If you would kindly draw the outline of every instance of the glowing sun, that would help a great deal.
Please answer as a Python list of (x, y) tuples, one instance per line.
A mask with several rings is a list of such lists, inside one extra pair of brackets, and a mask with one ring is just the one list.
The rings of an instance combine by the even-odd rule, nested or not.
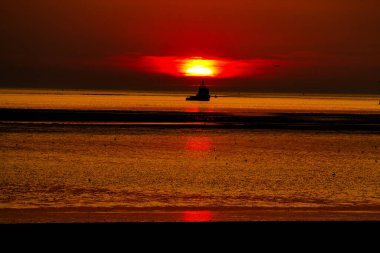
[(215, 61), (213, 60), (208, 60), (198, 57), (193, 57), (195, 58), (187, 59), (185, 60), (183, 66), (183, 73), (187, 76), (214, 76), (216, 71), (215, 66)]
[(208, 76), (213, 74), (212, 70), (206, 67), (198, 65), (191, 67), (186, 70), (186, 75), (199, 76)]

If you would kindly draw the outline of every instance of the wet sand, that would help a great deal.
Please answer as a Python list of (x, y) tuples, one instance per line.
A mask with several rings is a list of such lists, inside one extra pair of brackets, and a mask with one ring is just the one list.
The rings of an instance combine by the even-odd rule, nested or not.
[(212, 222), (225, 222), (236, 221), (240, 222), (253, 221), (380, 221), (380, 207), (363, 207), (319, 208), (218, 208), (202, 209), (170, 208), (96, 208), (85, 207), (81, 208), (45, 208), (23, 209), (0, 209), (0, 223), (6, 224), (31, 223), (91, 223), (114, 222), (203, 222), (207, 221)]
[[(349, 133), (370, 133), (376, 135), (380, 132), (380, 118), (378, 114), (332, 113), (266, 113), (262, 112), (255, 115), (238, 115), (222, 113), (161, 112), (111, 111), (19, 109), (0, 109), (0, 133), (19, 132), (34, 133), (54, 131), (61, 132), (65, 131), (86, 132), (91, 129), (108, 127), (112, 123), (112, 129), (134, 127), (138, 126), (142, 123), (146, 123), (153, 128), (185, 128), (256, 129), (304, 131), (343, 131)], [(147, 208), (121, 207), (49, 207), (27, 208), (0, 208), (0, 223), (56, 223), (141, 222), (222, 221), (349, 221), (380, 220), (380, 206), (374, 205), (354, 205), (356, 206), (312, 207), (270, 207), (234, 208), (213, 206), (209, 208), (198, 209), (193, 207), (151, 207)]]

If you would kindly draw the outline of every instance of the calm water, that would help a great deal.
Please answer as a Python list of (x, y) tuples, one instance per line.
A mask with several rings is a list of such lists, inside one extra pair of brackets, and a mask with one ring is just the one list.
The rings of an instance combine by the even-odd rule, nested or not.
[[(300, 131), (265, 131), (237, 129), (168, 128), (143, 126), (139, 127), (59, 125), (52, 127), (38, 127), (27, 124), (19, 124), (10, 129), (3, 125), (0, 129), (0, 208), (58, 207), (84, 206), (89, 207), (183, 207), (196, 208), (219, 207), (301, 207), (380, 206), (380, 135), (368, 133), (349, 133)], [(346, 112), (376, 112), (380, 109), (375, 97), (305, 97), (288, 96), (280, 97), (220, 97), (208, 103), (197, 102), (190, 104), (184, 100), (184, 94), (154, 94), (90, 95), (71, 93), (66, 94), (13, 92), (5, 91), (0, 95), (0, 108), (46, 108), (143, 110), (214, 111), (242, 113), (264, 110)]]
[(235, 94), (217, 94), (221, 96), (217, 98), (212, 97), (210, 102), (186, 101), (185, 97), (195, 92), (171, 94), (169, 93), (146, 93), (126, 92), (114, 91), (116, 92), (84, 91), (56, 91), (38, 90), (34, 91), (28, 90), (0, 90), (0, 108), (33, 108), (52, 109), (113, 110), (151, 110), (156, 111), (215, 112), (250, 113), (267, 112), (354, 112), (379, 113), (380, 109), (378, 96), (340, 96), (336, 95), (322, 96), (313, 95), (313, 96), (270, 94), (242, 94), (238, 96)]

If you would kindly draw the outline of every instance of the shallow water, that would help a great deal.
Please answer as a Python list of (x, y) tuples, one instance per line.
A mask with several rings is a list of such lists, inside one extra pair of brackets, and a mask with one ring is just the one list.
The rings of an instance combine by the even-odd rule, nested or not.
[(219, 207), (328, 207), (351, 206), (378, 206), (380, 202), (380, 135), (365, 133), (266, 131), (231, 129), (180, 129), (160, 127), (62, 126), (41, 128), (38, 132), (26, 125), (18, 127), (17, 131), (0, 132), (0, 208), (55, 207), (116, 207), (183, 207), (196, 208)]

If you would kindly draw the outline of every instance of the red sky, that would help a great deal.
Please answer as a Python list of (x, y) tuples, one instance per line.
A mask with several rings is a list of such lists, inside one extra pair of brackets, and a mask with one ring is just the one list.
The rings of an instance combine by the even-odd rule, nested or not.
[(245, 68), (240, 75), (210, 78), (209, 82), (219, 88), (239, 91), (332, 92), (377, 93), (380, 88), (380, 0), (256, 0), (198, 0), (188, 1), (166, 0), (86, 0), (66, 1), (36, 0), (11, 0), (0, 4), (0, 87), (96, 88), (155, 89), (188, 89), (192, 83), (197, 82), (196, 78), (182, 77), (159, 71), (143, 61), (147, 59), (182, 59), (188, 57), (202, 57), (208, 59), (220, 59), (229, 63), (228, 69)]

